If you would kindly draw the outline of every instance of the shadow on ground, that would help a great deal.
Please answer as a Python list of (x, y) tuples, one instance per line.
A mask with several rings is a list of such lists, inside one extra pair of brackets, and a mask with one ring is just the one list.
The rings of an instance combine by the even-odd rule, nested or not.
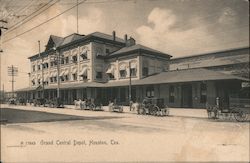
[(123, 117), (107, 116), (89, 117), (70, 115), (60, 114), (52, 113), (37, 111), (22, 110), (6, 108), (1, 108), (1, 122), (2, 124), (11, 123), (25, 123), (44, 122), (64, 121), (79, 120), (99, 120), (108, 119), (121, 118)]

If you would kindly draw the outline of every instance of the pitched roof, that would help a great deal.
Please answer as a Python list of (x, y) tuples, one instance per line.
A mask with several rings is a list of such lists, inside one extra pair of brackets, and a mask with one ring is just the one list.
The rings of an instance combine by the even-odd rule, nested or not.
[(58, 36), (52, 35), (50, 37), (56, 45), (58, 47), (61, 43), (63, 40), (63, 38)]
[[(132, 85), (140, 85), (159, 84), (178, 83), (188, 82), (199, 81), (205, 81), (224, 80), (236, 80), (249, 81), (249, 79), (236, 76), (222, 73), (214, 71), (201, 68), (196, 68), (198, 69), (191, 69), (179, 70), (164, 72), (154, 75), (138, 80), (132, 80)], [(128, 85), (129, 83), (128, 81), (112, 82), (114, 81), (110, 82), (109, 82), (104, 85), (105, 87), (124, 86)]]
[(162, 55), (166, 57), (169, 56), (167, 57), (172, 57), (172, 56), (162, 52), (148, 47), (138, 44), (135, 45), (122, 48), (117, 51), (114, 51), (116, 52), (110, 54), (108, 57), (112, 57), (117, 56), (121, 54), (123, 54), (136, 51), (138, 50), (142, 50), (158, 54)]
[[(110, 40), (114, 41), (113, 40), (113, 36), (111, 35), (99, 32), (95, 32), (88, 35), (91, 36), (92, 36), (105, 39)], [(119, 42), (123, 43), (126, 42), (122, 39), (118, 37), (116, 37), (116, 41)], [(88, 36), (87, 34), (86, 36)]]
[(60, 46), (62, 46), (72, 42), (80, 39), (84, 37), (84, 35), (81, 35), (74, 33), (70, 35), (63, 38), (62, 43), (61, 41)]

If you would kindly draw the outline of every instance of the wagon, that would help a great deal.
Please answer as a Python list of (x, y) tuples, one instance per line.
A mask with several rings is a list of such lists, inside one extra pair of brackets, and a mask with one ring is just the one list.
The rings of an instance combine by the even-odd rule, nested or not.
[(250, 99), (238, 98), (231, 98), (229, 99), (230, 105), (230, 107), (229, 105), (231, 111), (234, 115), (234, 117), (237, 121), (242, 122), (249, 120), (250, 120)]
[(119, 113), (123, 112), (123, 106), (121, 105), (119, 105), (115, 103), (110, 103), (109, 106), (109, 111), (112, 112), (119, 112)]
[(234, 119), (237, 121), (242, 122), (250, 120), (250, 99), (248, 98), (234, 98), (230, 97), (229, 100), (229, 107), (227, 108), (220, 107), (219, 105), (213, 106), (208, 106), (207, 108), (208, 118), (217, 119), (229, 119), (233, 120)]
[(146, 114), (150, 115), (159, 116), (164, 116), (169, 115), (169, 109), (168, 111), (167, 106), (164, 105), (164, 99), (160, 98), (145, 98), (137, 110), (138, 115), (139, 114), (143, 114), (146, 115)]

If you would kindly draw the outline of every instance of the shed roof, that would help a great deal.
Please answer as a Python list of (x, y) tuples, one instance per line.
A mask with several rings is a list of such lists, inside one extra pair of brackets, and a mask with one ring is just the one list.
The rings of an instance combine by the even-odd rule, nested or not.
[[(176, 70), (172, 71), (164, 72), (154, 75), (138, 80), (132, 80), (132, 85), (141, 85), (160, 84), (181, 83), (199, 81), (205, 81), (226, 80), (233, 80), (250, 81), (249, 79), (223, 73), (206, 69), (202, 68), (198, 68), (196, 69), (192, 69)], [(72, 84), (73, 83), (67, 84), (61, 84), (60, 88), (65, 89), (69, 89), (85, 87), (110, 87), (127, 86), (129, 85), (129, 81), (122, 81), (114, 82), (116, 81), (112, 81), (110, 82), (105, 83), (91, 82), (87, 82)], [(37, 89), (32, 87), (33, 88), (26, 88), (17, 90), (17, 92), (22, 92), (34, 90)], [(48, 85), (50, 86), (45, 86), (45, 89), (56, 89), (58, 85)]]

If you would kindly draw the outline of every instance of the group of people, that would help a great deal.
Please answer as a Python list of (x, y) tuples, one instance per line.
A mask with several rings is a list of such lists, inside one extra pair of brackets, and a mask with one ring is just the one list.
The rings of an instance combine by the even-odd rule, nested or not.
[(86, 99), (82, 100), (81, 99), (77, 100), (74, 100), (75, 109), (81, 108), (79, 109), (86, 109), (87, 108), (91, 109), (91, 107), (94, 107), (94, 100), (92, 99)]

